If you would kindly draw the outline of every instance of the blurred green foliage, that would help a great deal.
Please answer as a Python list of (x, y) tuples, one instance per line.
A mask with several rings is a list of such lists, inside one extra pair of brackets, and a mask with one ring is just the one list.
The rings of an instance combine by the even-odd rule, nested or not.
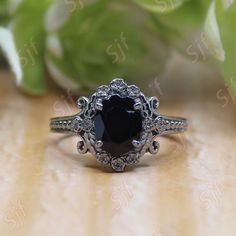
[(139, 81), (145, 77), (154, 77), (163, 67), (168, 49), (164, 43), (159, 40), (159, 33), (148, 26), (149, 16), (139, 8), (125, 3), (111, 2), (106, 0), (102, 0), (88, 6), (82, 10), (78, 9), (72, 13), (69, 20), (61, 27), (55, 31), (49, 32), (48, 35), (56, 37), (60, 41), (60, 45), (63, 51), (63, 56), (59, 56), (51, 51), (48, 45), (47, 55), (51, 62), (64, 74), (80, 85), (84, 89), (91, 89), (99, 84), (109, 82), (111, 78), (123, 76), (131, 81)]
[(0, 7), (0, 23), (3, 25), (8, 22), (9, 18), (8, 5), (8, 0), (1, 0)]
[(19, 6), (15, 12), (13, 16), (13, 28), (12, 28), (15, 39), (16, 44), (21, 61), (22, 62), (23, 74), (24, 75), (21, 86), (25, 91), (31, 94), (35, 94), (40, 95), (44, 93), (46, 89), (44, 69), (44, 59), (45, 47), (46, 33), (44, 27), (44, 16), (48, 8), (52, 2), (52, 0), (45, 0), (37, 2), (33, 0), (22, 0)]
[(236, 2), (234, 1), (228, 1), (229, 4), (224, 6), (222, 2), (222, 1), (217, 0), (216, 3), (216, 16), (220, 33), (220, 36), (225, 54), (225, 60), (221, 63), (222, 67), (224, 75), (225, 75), (226, 85), (230, 88), (232, 92), (236, 95), (236, 37), (235, 39), (236, 31)]
[(158, 75), (163, 69), (171, 49), (176, 49), (183, 54), (187, 55), (186, 49), (195, 39), (203, 27), (205, 20), (205, 32), (207, 36), (210, 51), (224, 50), (224, 58), (220, 62), (229, 87), (236, 94), (236, 82), (232, 82), (235, 75), (234, 65), (236, 57), (236, 43), (234, 39), (234, 23), (236, 23), (236, 4), (233, 0), (227, 3), (223, 0), (99, 0), (43, 0), (39, 1), (31, 0), (22, 0), (16, 5), (8, 0), (0, 0), (0, 25), (5, 26), (9, 23), (14, 36), (15, 42), (21, 61), (21, 65), (23, 72), (22, 88), (29, 93), (39, 95), (43, 94), (46, 90), (45, 67), (59, 85), (66, 88), (89, 90), (95, 88), (98, 84), (105, 83), (115, 77), (124, 77), (136, 83), (145, 83), (144, 78), (152, 78)]

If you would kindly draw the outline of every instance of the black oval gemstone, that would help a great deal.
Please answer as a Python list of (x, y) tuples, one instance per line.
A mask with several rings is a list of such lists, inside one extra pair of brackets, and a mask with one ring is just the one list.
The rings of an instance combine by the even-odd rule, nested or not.
[(142, 128), (142, 117), (140, 111), (135, 111), (133, 107), (134, 105), (134, 100), (128, 97), (122, 98), (117, 95), (113, 95), (107, 100), (103, 101), (103, 110), (97, 113), (95, 117), (95, 135), (97, 140), (103, 141), (102, 149), (110, 153), (113, 157), (117, 157), (122, 155), (134, 149), (132, 144), (132, 140), (139, 139)]

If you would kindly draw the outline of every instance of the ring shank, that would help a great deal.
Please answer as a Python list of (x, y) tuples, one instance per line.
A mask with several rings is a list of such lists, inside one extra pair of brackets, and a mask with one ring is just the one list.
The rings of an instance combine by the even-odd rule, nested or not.
[(187, 131), (188, 126), (187, 119), (181, 117), (177, 117), (165, 116), (161, 115), (161, 124), (157, 124), (156, 130), (157, 129), (158, 131), (161, 127), (161, 130), (160, 135), (166, 135), (173, 134), (182, 133), (186, 131)]
[(52, 132), (61, 133), (66, 133), (75, 134), (75, 131), (74, 131), (72, 126), (75, 116), (66, 116), (62, 117), (57, 117), (50, 119), (50, 129)]

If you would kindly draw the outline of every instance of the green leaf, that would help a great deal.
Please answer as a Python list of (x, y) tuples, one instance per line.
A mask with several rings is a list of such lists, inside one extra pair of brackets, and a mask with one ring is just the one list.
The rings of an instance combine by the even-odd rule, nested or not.
[(205, 23), (204, 30), (206, 41), (208, 45), (208, 49), (212, 54), (216, 58), (221, 61), (224, 61), (225, 59), (225, 52), (223, 48), (223, 47), (219, 30), (218, 23), (216, 17), (215, 6), (215, 2), (213, 1), (209, 9), (207, 17)]
[(182, 5), (173, 11), (167, 14), (158, 14), (154, 13), (152, 14), (153, 20), (153, 24), (155, 25), (154, 30), (159, 31), (160, 35), (170, 48), (171, 47), (176, 49), (184, 55), (188, 57), (187, 48), (194, 43), (196, 39), (199, 35), (199, 32), (205, 19), (208, 7), (211, 1), (212, 0), (188, 0), (190, 1), (185, 1)]
[(39, 95), (43, 94), (46, 90), (46, 86), (44, 70), (44, 61), (45, 43), (46, 33), (44, 29), (44, 16), (49, 5), (51, 1), (47, 0), (41, 0), (40, 2), (32, 0), (23, 0), (19, 6), (14, 14), (13, 26), (12, 28), (16, 45), (20, 59), (21, 59), (21, 64), (23, 71), (23, 79), (21, 83), (21, 88), (30, 94)]
[[(229, 1), (215, 0), (212, 4), (208, 14), (208, 17), (206, 23), (206, 31), (208, 35), (208, 39), (209, 47), (215, 56), (216, 58), (220, 60), (227, 87), (229, 87), (232, 93), (236, 95), (236, 72), (235, 68), (236, 64), (236, 40), (235, 42), (236, 34), (235, 28), (236, 20), (236, 1)], [(209, 24), (209, 21), (214, 22), (213, 24)]]
[(0, 24), (1, 26), (6, 24), (9, 20), (9, 1), (7, 0), (1, 0), (0, 5)]
[(124, 77), (133, 82), (139, 82), (144, 78), (153, 78), (157, 76), (164, 67), (164, 63), (167, 57), (168, 50), (160, 39), (157, 31), (153, 32), (148, 26), (148, 22), (150, 22), (150, 18), (146, 11), (135, 5), (128, 4), (124, 1), (120, 2), (114, 1), (101, 0), (87, 5), (82, 9), (73, 12), (69, 20), (61, 27), (57, 31), (49, 32), (48, 39), (52, 36), (55, 37), (60, 49), (56, 52), (51, 44), (47, 44), (47, 57), (64, 77), (70, 78), (85, 90), (94, 89), (98, 84), (105, 83), (116, 77)]

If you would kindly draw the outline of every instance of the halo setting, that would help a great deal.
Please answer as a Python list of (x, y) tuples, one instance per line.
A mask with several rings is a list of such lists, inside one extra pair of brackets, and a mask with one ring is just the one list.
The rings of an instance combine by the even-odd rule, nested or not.
[(55, 118), (51, 119), (51, 130), (58, 132), (65, 132), (76, 133), (80, 138), (77, 145), (78, 152), (83, 154), (88, 151), (96, 156), (97, 161), (105, 165), (110, 165), (112, 169), (118, 172), (123, 171), (127, 165), (132, 165), (137, 163), (146, 152), (153, 154), (157, 153), (159, 149), (159, 143), (155, 140), (158, 135), (184, 132), (187, 128), (187, 123), (185, 119), (173, 117), (167, 117), (159, 114), (156, 110), (159, 104), (157, 97), (146, 97), (137, 86), (133, 85), (128, 86), (123, 79), (114, 79), (107, 87), (105, 85), (98, 87), (96, 92), (88, 99), (84, 97), (79, 98), (77, 102), (78, 106), (82, 111), (73, 117)]

